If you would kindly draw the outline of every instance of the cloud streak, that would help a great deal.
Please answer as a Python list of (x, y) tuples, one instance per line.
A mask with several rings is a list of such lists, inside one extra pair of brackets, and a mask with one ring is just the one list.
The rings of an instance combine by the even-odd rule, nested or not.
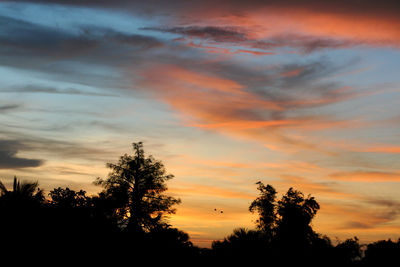
[[(400, 181), (396, 157), (400, 152), (396, 139), (398, 124), (395, 92), (380, 95), (380, 79), (397, 79), (391, 71), (396, 64), (400, 38), (399, 3), (392, 1), (357, 1), (275, 0), (160, 1), (108, 1), (26, 0), (8, 2), (0, 8), (0, 71), (5, 73), (1, 82), (0, 128), (0, 153), (2, 174), (12, 177), (11, 171), (26, 175), (41, 175), (47, 185), (54, 178), (63, 183), (88, 184), (92, 173), (102, 175), (104, 164), (123, 150), (115, 149), (128, 139), (146, 136), (152, 142), (161, 137), (166, 149), (173, 146), (182, 157), (165, 157), (179, 180), (170, 189), (175, 194), (184, 196), (190, 203), (179, 211), (176, 221), (191, 228), (194, 223), (202, 229), (189, 228), (200, 237), (209, 239), (213, 230), (204, 226), (214, 208), (197, 205), (206, 199), (233, 207), (225, 217), (211, 219), (213, 225), (229, 232), (234, 221), (250, 225), (246, 203), (255, 197), (248, 188), (249, 177), (259, 177), (281, 187), (294, 186), (321, 199), (323, 214), (334, 214), (342, 229), (369, 231), (382, 229), (398, 217), (398, 205), (388, 199), (364, 198), (356, 192), (375, 183), (387, 188)], [(74, 21), (75, 11), (94, 20)], [(382, 209), (382, 213), (368, 210), (366, 206)], [(56, 18), (61, 9), (66, 16)]]
[[(71, 95), (94, 96), (109, 97), (115, 97), (119, 96), (115, 94), (111, 94), (96, 92), (92, 92), (70, 88), (61, 89), (52, 87), (41, 86), (37, 85), (25, 85), (27, 86), (18, 87), (14, 86), (13, 88), (7, 89), (0, 89), (0, 93), (34, 93), (55, 94), (59, 94), (64, 95), (62, 94)], [(9, 105), (11, 110), (11, 107), (17, 108), (18, 106), (13, 105), (13, 106)], [(2, 108), (0, 105), (0, 110), (2, 110)], [(5, 108), (8, 106), (2, 106)]]
[(11, 110), (15, 110), (20, 108), (21, 106), (17, 104), (5, 104), (1, 105), (0, 103), (0, 112), (4, 113), (9, 111)]
[[(344, 49), (356, 46), (382, 46), (399, 47), (400, 35), (399, 27), (400, 21), (397, 15), (400, 11), (400, 6), (396, 1), (388, 0), (376, 2), (372, 0), (364, 1), (361, 6), (357, 0), (343, 1), (335, 1), (335, 5), (326, 1), (305, 0), (297, 1), (290, 0), (280, 1), (263, 1), (255, 0), (243, 2), (234, 0), (205, 1), (201, 2), (176, 0), (166, 2), (159, 0), (150, 1), (145, 3), (138, 1), (115, 1), (111, 3), (107, 1), (48, 1), (44, 0), (38, 2), (46, 4), (58, 4), (81, 7), (99, 7), (112, 10), (124, 10), (145, 17), (163, 16), (165, 21), (162, 27), (157, 25), (153, 26), (141, 27), (144, 29), (176, 34), (192, 39), (200, 40), (209, 44), (223, 43), (255, 49), (270, 50), (284, 47), (297, 49), (301, 53), (309, 53), (323, 49)], [(214, 6), (212, 11), (205, 7), (210, 5)], [(25, 1), (7, 1), (16, 3)], [(256, 53), (264, 51), (252, 51)], [(91, 46), (90, 42), (85, 44)], [(240, 52), (240, 48), (235, 51)]]
[[(365, 43), (352, 40), (338, 40), (328, 37), (321, 37), (303, 34), (304, 35), (294, 34), (279, 34), (271, 36), (266, 39), (259, 39), (252, 37), (250, 29), (231, 26), (188, 26), (184, 27), (176, 27), (166, 28), (146, 27), (141, 29), (171, 33), (181, 35), (176, 40), (184, 43), (188, 46), (205, 49), (210, 53), (225, 53), (229, 54), (242, 53), (247, 53), (260, 56), (265, 55), (273, 55), (280, 52), (273, 52), (274, 50), (282, 48), (298, 48), (300, 53), (310, 53), (324, 49), (338, 49), (349, 48), (355, 46), (365, 45)], [(240, 49), (240, 47), (246, 47), (249, 49)], [(233, 47), (226, 48), (227, 44)]]
[(391, 172), (369, 171), (365, 171), (359, 170), (361, 171), (344, 172), (340, 172), (331, 174), (329, 177), (334, 179), (351, 182), (399, 182), (400, 180), (400, 173), (398, 172)]
[(188, 126), (221, 132), (230, 135), (252, 139), (262, 143), (271, 148), (281, 145), (299, 147), (306, 149), (317, 149), (313, 144), (303, 140), (298, 136), (293, 136), (283, 131), (300, 129), (304, 131), (311, 131), (336, 128), (350, 128), (359, 125), (353, 121), (347, 120), (338, 120), (331, 116), (301, 115), (303, 111), (318, 108), (364, 96), (365, 92), (361, 93), (350, 87), (342, 86), (338, 84), (321, 82), (321, 78), (333, 74), (343, 68), (333, 66), (328, 62), (322, 61), (303, 64), (296, 64), (273, 67), (266, 71), (253, 71), (212, 63), (193, 67), (168, 64), (153, 64), (140, 73), (142, 87), (151, 89), (160, 100), (166, 102), (183, 116), (184, 123)]
[(17, 156), (18, 150), (24, 150), (24, 145), (18, 141), (10, 140), (0, 140), (0, 169), (15, 169), (33, 167), (37, 167), (41, 166), (44, 162), (43, 160), (35, 159), (31, 159)]

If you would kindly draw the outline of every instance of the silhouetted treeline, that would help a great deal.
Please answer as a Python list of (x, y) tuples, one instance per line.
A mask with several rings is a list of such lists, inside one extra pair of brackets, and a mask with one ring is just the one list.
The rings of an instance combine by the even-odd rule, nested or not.
[(174, 176), (167, 174), (162, 163), (151, 156), (145, 157), (142, 143), (133, 143), (134, 155), (122, 155), (117, 164), (107, 164), (111, 171), (106, 179), (97, 178), (95, 182), (104, 189), (96, 196), (88, 196), (84, 190), (77, 191), (66, 188), (55, 188), (47, 194), (38, 187), (38, 183), (21, 182), (15, 177), (12, 189), (8, 189), (0, 181), (0, 203), (1, 255), (6, 256), (17, 254), (22, 256), (12, 258), (17, 262), (22, 259), (34, 261), (43, 258), (56, 258), (65, 261), (110, 262), (114, 264), (125, 263), (132, 265), (153, 265), (157, 262), (172, 262), (193, 265), (204, 264), (223, 265), (243, 263), (270, 266), (278, 264), (282, 266), (296, 265), (317, 266), (386, 266), (400, 263), (400, 241), (383, 240), (362, 246), (356, 236), (334, 245), (328, 237), (315, 232), (312, 227), (312, 221), (320, 207), (315, 199), (291, 188), (278, 200), (276, 190), (270, 185), (265, 185), (261, 182), (257, 183), (259, 195), (249, 206), (249, 211), (258, 214), (255, 230), (240, 228), (236, 229), (222, 241), (214, 241), (210, 249), (200, 248), (192, 244), (187, 233), (168, 225), (167, 215), (176, 212), (174, 207), (180, 200), (166, 195), (166, 182)]

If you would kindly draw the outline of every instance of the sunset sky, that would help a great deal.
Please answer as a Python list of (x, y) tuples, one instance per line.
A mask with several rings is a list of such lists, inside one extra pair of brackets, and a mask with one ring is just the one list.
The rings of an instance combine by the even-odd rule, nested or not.
[(116, 162), (121, 155), (132, 152), (131, 143), (143, 140), (145, 152), (162, 161), (168, 172), (176, 176), (168, 184), (168, 193), (183, 200), (169, 221), (173, 226), (189, 233), (192, 241), (199, 246), (209, 246), (212, 240), (222, 239), (238, 227), (254, 228), (255, 216), (248, 211), (249, 204), (257, 197), (257, 180), (274, 186), (280, 196), (292, 187), (316, 198), (321, 207), (313, 223), (315, 230), (335, 240), (356, 236), (363, 242), (400, 237), (400, 5), (398, 0), (342, 0), (332, 1), (310, 0), (202, 0), (93, 1), (87, 0), (2, 1), (0, 6), (0, 179), (8, 186), (15, 175), (23, 180), (39, 181), (40, 187), (48, 191), (59, 186), (85, 190), (90, 194), (97, 194), (101, 188), (92, 184), (96, 177), (107, 178), (106, 162)]

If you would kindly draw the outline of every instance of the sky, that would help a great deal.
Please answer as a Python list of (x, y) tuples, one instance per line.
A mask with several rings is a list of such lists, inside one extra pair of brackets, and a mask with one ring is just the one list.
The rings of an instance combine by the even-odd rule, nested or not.
[(169, 183), (167, 193), (182, 200), (175, 214), (169, 218), (171, 225), (188, 233), (195, 244), (206, 247), (230, 234), (237, 227), (255, 228), (256, 215), (248, 211), (249, 204), (258, 196), (256, 181), (273, 185), (280, 196), (292, 187), (316, 198), (321, 207), (313, 223), (314, 229), (335, 241), (357, 236), (363, 243), (389, 238), (397, 239), (400, 227), (400, 4), (394, 0), (340, 0), (336, 1), (298, 0), (247, 0), (189, 0), (109, 1), (69, 0), (2, 1), (0, 6), (0, 179), (9, 186), (15, 174), (20, 180), (37, 181), (47, 192), (58, 186), (86, 190), (89, 195), (102, 191), (92, 183), (97, 177), (106, 178), (109, 172), (105, 163), (116, 162), (121, 155), (132, 152), (132, 143), (143, 141), (146, 154), (162, 161), (167, 171), (175, 176)]

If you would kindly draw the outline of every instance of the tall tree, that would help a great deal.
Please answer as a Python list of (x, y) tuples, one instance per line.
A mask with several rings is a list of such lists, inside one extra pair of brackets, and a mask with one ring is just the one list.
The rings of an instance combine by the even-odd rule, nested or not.
[(111, 170), (107, 179), (102, 179), (98, 178), (95, 183), (104, 187), (103, 194), (115, 203), (116, 210), (116, 214), (128, 229), (136, 231), (148, 231), (158, 226), (167, 226), (165, 218), (167, 214), (171, 214), (175, 212), (173, 205), (180, 203), (180, 200), (164, 194), (167, 189), (166, 182), (174, 177), (172, 174), (167, 174), (164, 166), (161, 161), (154, 159), (151, 155), (147, 157), (145, 155), (142, 142), (133, 143), (134, 154), (130, 155), (126, 154), (120, 157), (117, 164), (109, 163), (107, 165)]
[(277, 219), (276, 208), (276, 190), (270, 185), (264, 185), (261, 181), (257, 182), (259, 193), (260, 195), (253, 201), (249, 207), (250, 212), (254, 213), (255, 212), (259, 213), (259, 217), (256, 221), (257, 228), (262, 231), (270, 238), (272, 237), (276, 224)]
[(277, 224), (277, 238), (283, 242), (297, 246), (302, 246), (311, 244), (313, 240), (318, 236), (313, 230), (311, 224), (312, 219), (313, 219), (320, 207), (314, 197), (309, 196), (305, 197), (302, 192), (290, 188), (287, 192), (277, 204), (277, 210), (279, 217)]
[(319, 237), (313, 230), (311, 224), (312, 219), (313, 219), (320, 207), (314, 197), (309, 196), (305, 197), (302, 192), (290, 188), (278, 201), (276, 198), (276, 190), (270, 185), (265, 185), (261, 182), (257, 182), (259, 195), (251, 204), (249, 208), (250, 212), (256, 212), (260, 215), (256, 222), (257, 228), (263, 232), (268, 239), (276, 244), (280, 243), (291, 244), (295, 247), (301, 247), (305, 245), (310, 245)]

